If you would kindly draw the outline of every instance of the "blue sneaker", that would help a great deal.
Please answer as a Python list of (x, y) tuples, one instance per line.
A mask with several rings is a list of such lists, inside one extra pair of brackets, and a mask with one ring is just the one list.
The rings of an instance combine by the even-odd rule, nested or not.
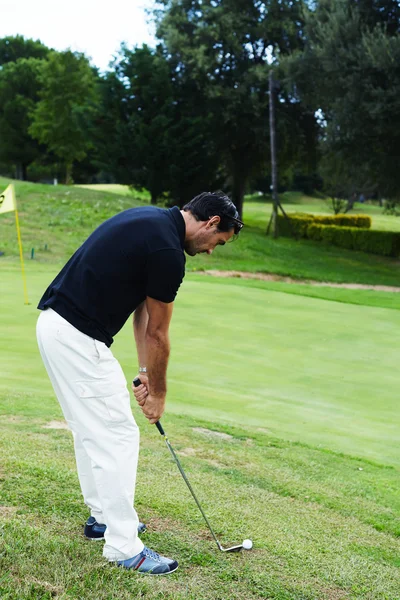
[(161, 556), (157, 553), (146, 547), (144, 547), (142, 552), (130, 559), (119, 561), (117, 562), (118, 566), (138, 571), (140, 573), (152, 575), (167, 575), (177, 570), (178, 566), (178, 562), (168, 558)]
[[(106, 529), (106, 525), (97, 523), (96, 519), (92, 516), (87, 519), (84, 529), (84, 533), (85, 537), (93, 541), (104, 540), (104, 534)], [(138, 529), (138, 534), (144, 533), (147, 529), (144, 523), (139, 522)]]

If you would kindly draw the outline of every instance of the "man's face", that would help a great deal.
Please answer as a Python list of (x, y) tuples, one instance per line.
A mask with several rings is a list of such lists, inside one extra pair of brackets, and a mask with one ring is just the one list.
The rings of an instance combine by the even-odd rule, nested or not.
[(213, 254), (212, 253), (216, 246), (223, 245), (232, 238), (234, 234), (234, 228), (227, 232), (222, 232), (218, 230), (217, 223), (213, 223), (211, 219), (210, 221), (202, 223), (195, 236), (190, 240), (185, 242), (185, 252), (191, 256), (201, 253)]

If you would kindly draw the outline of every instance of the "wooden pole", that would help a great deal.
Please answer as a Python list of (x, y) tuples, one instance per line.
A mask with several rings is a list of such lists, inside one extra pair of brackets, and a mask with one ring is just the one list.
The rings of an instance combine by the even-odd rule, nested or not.
[(277, 220), (279, 202), (278, 195), (278, 175), (277, 170), (276, 147), (275, 111), (275, 92), (273, 75), (273, 71), (271, 67), (269, 74), (269, 117), (270, 137), (271, 159), (272, 196), (273, 203), (271, 219), (268, 227), (267, 234), (272, 224), (272, 233), (274, 238), (278, 238), (278, 218)]

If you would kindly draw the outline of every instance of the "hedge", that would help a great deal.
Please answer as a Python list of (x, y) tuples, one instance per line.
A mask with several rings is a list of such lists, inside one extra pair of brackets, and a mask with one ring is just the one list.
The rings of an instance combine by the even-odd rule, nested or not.
[(307, 227), (307, 238), (313, 240), (320, 241), (344, 248), (363, 251), (369, 253), (395, 257), (400, 255), (400, 232), (383, 231), (364, 229), (353, 227), (339, 227), (328, 225), (320, 225), (312, 223)]
[(278, 223), (278, 230), (280, 235), (289, 237), (293, 236), (303, 238), (307, 238), (307, 227), (314, 221), (314, 216), (309, 214), (304, 214), (296, 213), (289, 216), (289, 223), (287, 218), (282, 215), (277, 215)]
[(319, 216), (305, 213), (293, 213), (288, 216), (290, 220), (290, 226), (287, 220), (283, 215), (278, 215), (278, 224), (280, 235), (292, 235), (291, 230), (295, 233), (297, 237), (307, 237), (307, 233), (306, 233), (308, 225), (312, 223), (322, 225), (331, 225), (339, 227), (353, 227), (366, 229), (370, 229), (371, 225), (371, 218), (367, 215), (350, 215), (344, 214)]
[(278, 215), (278, 222), (279, 234), (283, 236), (294, 236), (298, 238), (306, 238), (346, 248), (387, 256), (400, 256), (400, 232), (381, 231), (371, 230), (371, 218), (366, 215), (351, 215), (317, 216), (310, 214), (293, 213), (289, 215), (289, 221), (282, 215)]

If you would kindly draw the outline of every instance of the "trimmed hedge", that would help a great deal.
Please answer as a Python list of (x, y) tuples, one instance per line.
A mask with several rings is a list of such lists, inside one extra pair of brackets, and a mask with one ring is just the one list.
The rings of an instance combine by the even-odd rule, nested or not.
[(353, 227), (367, 229), (371, 229), (371, 217), (367, 215), (356, 215), (338, 214), (333, 216), (313, 216), (313, 221), (315, 224), (328, 225), (332, 225), (340, 227)]
[(327, 243), (349, 249), (357, 250), (380, 255), (396, 257), (400, 255), (400, 232), (383, 231), (364, 229), (353, 227), (337, 227), (329, 225), (319, 225), (312, 223), (307, 227), (307, 235), (308, 239)]
[[(306, 232), (307, 226), (312, 223), (322, 225), (331, 225), (339, 227), (354, 227), (366, 229), (371, 229), (371, 218), (367, 215), (350, 215), (344, 214), (320, 216), (304, 213), (293, 213), (288, 216), (290, 220), (290, 224), (293, 231), (299, 237), (307, 237)], [(278, 215), (278, 224), (281, 235), (290, 235), (290, 227), (286, 218), (282, 215)]]
[[(396, 257), (400, 255), (400, 232), (370, 230), (371, 222), (370, 216), (364, 215), (352, 215), (318, 216), (307, 214), (296, 213), (289, 215), (290, 225), (284, 215), (278, 215), (278, 225), (280, 235), (290, 237), (294, 235), (299, 238), (306, 238), (342, 247), (380, 255)], [(351, 222), (352, 226), (346, 224)]]
[(304, 214), (296, 213), (289, 216), (290, 224), (284, 215), (277, 214), (279, 235), (290, 237), (294, 236), (302, 238), (307, 238), (307, 227), (314, 221), (314, 216), (309, 214)]

